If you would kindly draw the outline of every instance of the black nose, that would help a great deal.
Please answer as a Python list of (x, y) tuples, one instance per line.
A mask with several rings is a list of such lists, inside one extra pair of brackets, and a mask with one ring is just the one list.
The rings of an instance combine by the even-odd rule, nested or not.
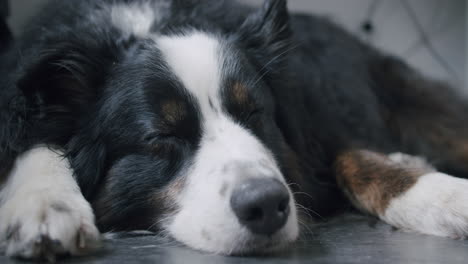
[(289, 212), (289, 201), (290, 199), (288, 191), (284, 185), (277, 179), (266, 178), (260, 179), (250, 179), (242, 183), (237, 187), (233, 191), (230, 202), (233, 210), (238, 218), (240, 223), (247, 227), (252, 233), (267, 235), (273, 234), (284, 226), (288, 218)]

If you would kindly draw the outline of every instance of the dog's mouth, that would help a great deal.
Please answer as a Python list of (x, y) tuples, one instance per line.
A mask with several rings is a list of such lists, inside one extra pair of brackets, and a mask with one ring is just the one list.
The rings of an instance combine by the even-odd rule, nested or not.
[[(294, 212), (290, 217), (284, 227), (273, 234), (266, 235), (264, 234), (255, 234), (245, 228), (241, 228), (236, 232), (231, 231), (240, 227), (236, 227), (224, 233), (216, 233), (220, 236), (214, 236), (210, 238), (210, 241), (198, 240), (191, 240), (189, 234), (185, 233), (186, 236), (179, 236), (165, 232), (169, 237), (180, 245), (204, 253), (228, 256), (238, 256), (242, 257), (247, 256), (262, 256), (276, 254), (288, 248), (296, 241), (299, 231)], [(203, 233), (194, 231), (194, 233)]]

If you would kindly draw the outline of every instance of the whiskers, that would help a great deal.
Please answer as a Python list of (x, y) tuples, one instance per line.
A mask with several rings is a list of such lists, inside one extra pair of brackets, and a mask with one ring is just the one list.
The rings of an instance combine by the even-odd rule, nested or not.
[[(295, 205), (299, 213), (300, 212), (305, 214), (309, 217), (312, 218), (312, 219), (317, 217), (321, 219), (321, 220), (325, 220), (326, 219), (317, 212), (298, 203), (295, 203)], [(312, 199), (314, 199), (314, 197), (309, 194), (305, 192), (293, 192), (293, 194), (294, 196), (303, 195), (308, 197)]]
[[(300, 228), (299, 239), (298, 237), (298, 242), (308, 242), (314, 240), (315, 236), (312, 227), (313, 220), (317, 217), (324, 221), (324, 217), (323, 217), (318, 213), (311, 209), (304, 206), (300, 204), (296, 203), (295, 205), (298, 213), (298, 223)], [(299, 193), (302, 194), (306, 194), (304, 193)]]
[(178, 248), (183, 247), (183, 244), (175, 240), (168, 232), (164, 230), (157, 233), (155, 237), (155, 242), (157, 243), (157, 247), (160, 248), (167, 249)]
[(147, 243), (140, 245), (132, 246), (131, 249), (144, 249), (151, 248), (166, 249), (179, 248), (184, 245), (174, 239), (166, 228), (163, 228), (169, 217), (167, 217), (158, 220), (145, 230), (125, 231), (120, 231), (116, 232), (112, 231), (104, 234), (105, 240), (111, 241), (115, 240), (148, 237), (143, 240)]
[(300, 228), (299, 236), (297, 240), (297, 242), (309, 242), (314, 240), (315, 236), (311, 226), (309, 222), (298, 219), (299, 228)]
[(322, 220), (325, 220), (325, 218), (320, 215), (320, 214), (315, 211), (297, 203), (295, 205), (298, 212), (304, 214), (310, 218), (310, 219), (314, 219), (314, 218), (318, 217)]

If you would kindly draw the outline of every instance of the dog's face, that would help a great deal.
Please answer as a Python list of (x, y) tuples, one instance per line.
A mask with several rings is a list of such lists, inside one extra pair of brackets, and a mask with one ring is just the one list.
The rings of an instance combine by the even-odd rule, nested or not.
[[(262, 10), (248, 18), (238, 31), (228, 34), (210, 33), (195, 29), (182, 29), (132, 38), (119, 53), (120, 60), (111, 63), (105, 72), (106, 78), (100, 82), (102, 90), (93, 96), (93, 104), (88, 108), (74, 105), (69, 108), (86, 114), (86, 122), (66, 145), (79, 182), (84, 192), (93, 203), (99, 226), (105, 229), (130, 229), (141, 228), (162, 231), (193, 248), (222, 254), (238, 254), (274, 248), (296, 239), (298, 228), (294, 199), (287, 183), (281, 152), (285, 145), (281, 133), (275, 123), (275, 101), (265, 80), (278, 58), (286, 50), (287, 22), (285, 1), (268, 1)], [(42, 101), (56, 102), (58, 98), (43, 96)]]
[[(183, 87), (187, 102), (192, 101), (190, 107), (176, 102), (161, 103), (163, 118), (178, 122), (190, 122), (190, 135), (200, 135), (192, 138), (193, 154), (185, 160), (178, 173), (180, 178), (175, 180), (175, 184), (181, 184), (179, 191), (173, 191), (176, 211), (163, 223), (171, 235), (187, 244), (200, 249), (223, 253), (240, 252), (254, 248), (276, 245), (292, 240), (298, 235), (294, 201), (271, 149), (277, 149), (275, 140), (280, 140), (277, 129), (274, 124), (274, 111), (272, 98), (264, 84), (259, 81), (259, 77), (242, 54), (216, 39), (201, 33), (190, 33), (185, 36), (173, 36), (163, 37), (157, 40), (165, 60)], [(184, 107), (196, 113), (185, 120)]]

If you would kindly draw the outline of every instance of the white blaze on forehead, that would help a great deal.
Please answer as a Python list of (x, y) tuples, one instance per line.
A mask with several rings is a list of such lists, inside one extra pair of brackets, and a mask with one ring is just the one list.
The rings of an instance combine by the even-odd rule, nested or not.
[[(202, 155), (211, 155), (210, 160), (224, 162), (233, 162), (241, 160), (257, 160), (265, 159), (273, 161), (269, 152), (253, 134), (233, 120), (228, 114), (222, 111), (222, 102), (220, 90), (222, 86), (222, 75), (224, 61), (222, 49), (222, 45), (218, 39), (205, 33), (195, 31), (187, 35), (165, 36), (157, 39), (158, 46), (171, 69), (184, 86), (195, 98), (197, 103), (200, 108), (203, 120), (203, 136), (198, 153), (198, 158)], [(208, 147), (212, 151), (207, 151)]]
[(166, 0), (162, 0), (158, 1), (138, 1), (133, 3), (121, 4), (113, 4), (108, 9), (110, 13), (111, 21), (114, 25), (125, 33), (125, 34), (134, 35), (138, 37), (145, 37), (149, 35), (153, 25), (160, 23), (163, 18), (167, 15), (170, 6), (170, 2)]
[(202, 112), (205, 118), (213, 111), (209, 107), (209, 98), (211, 98), (213, 104), (220, 107), (219, 92), (221, 81), (221, 69), (222, 61), (219, 41), (215, 38), (200, 32), (194, 32), (188, 35), (162, 37), (157, 40), (159, 48), (164, 55), (167, 62), (177, 76), (182, 82), (186, 89), (197, 99)]

